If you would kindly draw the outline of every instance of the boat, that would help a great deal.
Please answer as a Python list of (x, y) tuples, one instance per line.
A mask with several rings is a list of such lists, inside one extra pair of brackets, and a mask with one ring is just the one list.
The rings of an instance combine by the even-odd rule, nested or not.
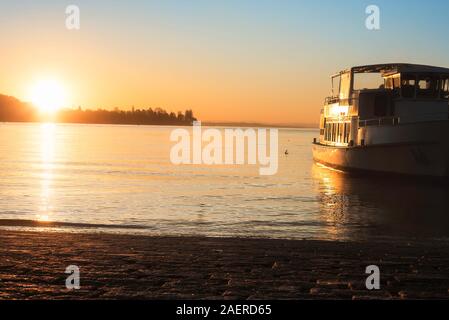
[(332, 88), (332, 95), (326, 98), (320, 116), (319, 138), (313, 140), (313, 157), (316, 162), (328, 167), (350, 172), (378, 173), (440, 178), (449, 179), (449, 68), (403, 63), (392, 63), (353, 67), (331, 76)]

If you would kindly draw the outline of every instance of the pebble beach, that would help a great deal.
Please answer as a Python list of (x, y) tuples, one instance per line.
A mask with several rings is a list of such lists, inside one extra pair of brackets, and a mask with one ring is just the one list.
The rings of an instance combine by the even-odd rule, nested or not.
[[(136, 236), (99, 233), (89, 234), (0, 230), (0, 299), (215, 299), (220, 300), (247, 299), (251, 300), (284, 299), (449, 299), (449, 241), (400, 241), (354, 242), (229, 238)], [(377, 265), (380, 270), (380, 290), (368, 290), (365, 285), (366, 278), (365, 269), (368, 265)], [(77, 265), (80, 270), (80, 290), (68, 290), (65, 285), (66, 277), (65, 270), (68, 265)]]

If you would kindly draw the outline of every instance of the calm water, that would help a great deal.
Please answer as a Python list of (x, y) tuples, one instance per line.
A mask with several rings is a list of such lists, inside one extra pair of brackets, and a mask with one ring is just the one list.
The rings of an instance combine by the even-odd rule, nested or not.
[[(344, 239), (356, 240), (383, 237), (449, 237), (449, 187), (427, 183), (354, 177), (317, 166), (312, 161), (311, 142), (317, 134), (317, 130), (297, 129), (281, 129), (279, 140), (279, 170), (276, 176), (258, 176), (258, 166), (174, 166), (169, 162), (170, 145), (169, 139), (171, 127), (90, 125), (0, 124), (0, 227), (5, 228), (30, 228), (29, 220), (42, 221), (36, 225), (46, 225), (46, 221), (57, 222), (52, 226), (69, 231), (97, 231), (175, 235), (239, 236), (252, 237)], [(285, 148), (290, 152), (284, 156)]]

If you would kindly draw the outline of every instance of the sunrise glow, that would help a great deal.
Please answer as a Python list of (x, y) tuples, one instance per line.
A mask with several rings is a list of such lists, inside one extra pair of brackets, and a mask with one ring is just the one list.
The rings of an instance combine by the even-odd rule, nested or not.
[(63, 85), (59, 82), (55, 80), (40, 80), (31, 87), (30, 94), (30, 99), (33, 105), (39, 109), (43, 113), (53, 113), (59, 109), (64, 106), (66, 98), (66, 91)]

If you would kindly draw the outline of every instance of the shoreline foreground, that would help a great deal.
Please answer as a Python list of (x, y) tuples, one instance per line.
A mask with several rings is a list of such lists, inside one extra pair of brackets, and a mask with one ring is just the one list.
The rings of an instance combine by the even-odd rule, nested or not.
[[(0, 230), (0, 299), (257, 299), (449, 299), (449, 241), (419, 241), (335, 242), (327, 241), (188, 237), (164, 237), (121, 235), (98, 233), (85, 234)], [(380, 290), (368, 291), (365, 286), (365, 267), (375, 264), (380, 268)], [(80, 269), (80, 289), (71, 291), (65, 288), (66, 277), (65, 270), (68, 265), (77, 265)]]

